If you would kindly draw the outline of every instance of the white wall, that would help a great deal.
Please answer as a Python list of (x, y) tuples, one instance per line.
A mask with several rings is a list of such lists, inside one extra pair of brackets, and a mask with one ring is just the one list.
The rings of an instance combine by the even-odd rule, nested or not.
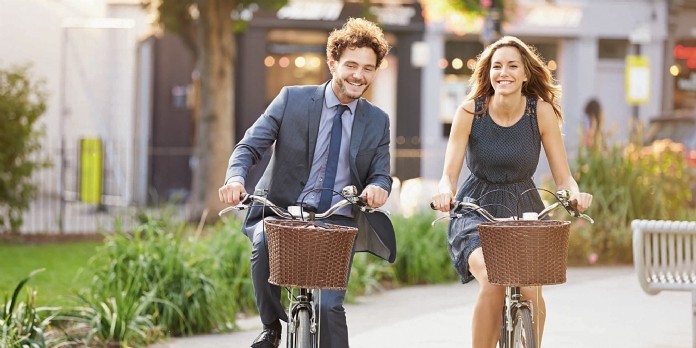
[[(132, 188), (134, 110), (135, 64), (137, 41), (149, 28), (146, 14), (136, 1), (78, 0), (0, 0), (0, 66), (5, 67), (20, 64), (32, 63), (35, 77), (45, 80), (49, 95), (47, 111), (40, 121), (47, 129), (45, 148), (52, 151), (54, 165), (51, 176), (57, 181), (50, 189), (57, 191), (60, 165), (59, 154), (61, 133), (65, 134), (66, 148), (73, 162), (68, 164), (68, 189), (75, 190), (77, 167), (75, 160), (79, 138), (87, 136), (99, 136), (106, 140), (121, 144), (118, 157), (109, 154), (110, 148), (106, 148), (105, 164), (111, 169), (111, 179), (116, 185), (116, 194), (126, 201), (130, 201)], [(120, 21), (98, 21), (104, 17), (120, 17)], [(88, 28), (88, 26), (114, 27), (119, 28)]]

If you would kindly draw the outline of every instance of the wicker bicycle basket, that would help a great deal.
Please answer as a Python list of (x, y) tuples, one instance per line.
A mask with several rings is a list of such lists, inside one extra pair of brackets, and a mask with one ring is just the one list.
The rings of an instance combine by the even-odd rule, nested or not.
[(330, 224), (319, 225), (309, 221), (275, 220), (266, 220), (265, 224), (269, 254), (270, 270), (269, 283), (285, 287), (345, 290), (353, 246), (357, 232), (357, 228)]
[(489, 280), (493, 284), (512, 286), (533, 286), (559, 284), (566, 282), (567, 255), (570, 221), (540, 220), (516, 220), (514, 221), (501, 221), (480, 223), (478, 227), (485, 262)]

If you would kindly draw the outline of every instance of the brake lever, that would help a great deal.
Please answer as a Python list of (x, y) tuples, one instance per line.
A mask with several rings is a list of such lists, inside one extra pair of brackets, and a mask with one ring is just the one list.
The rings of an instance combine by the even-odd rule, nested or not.
[(227, 207), (218, 212), (218, 216), (222, 216), (227, 213), (233, 210), (238, 211), (243, 211), (249, 208), (249, 206), (252, 202), (251, 195), (247, 193), (246, 192), (240, 201), (237, 205)]
[(234, 210), (237, 211), (242, 211), (246, 209), (247, 207), (244, 205), (237, 205), (233, 206), (229, 206), (223, 209), (218, 212), (218, 216), (220, 216), (220, 217), (229, 212)]
[(581, 218), (587, 220), (589, 223), (594, 224), (594, 220), (588, 215), (580, 212), (578, 208), (577, 207), (578, 202), (574, 199), (575, 200), (564, 201), (564, 206), (569, 213), (574, 217)]
[(583, 213), (580, 213), (579, 217), (584, 219), (588, 221), (589, 223), (594, 224), (594, 220), (589, 216)]
[(581, 214), (578, 209), (577, 206), (578, 203), (577, 200), (572, 200), (567, 202), (567, 208), (569, 208), (572, 216), (575, 217), (580, 217)]
[(391, 214), (390, 212), (384, 209), (380, 208), (372, 208), (368, 206), (360, 206), (359, 209), (363, 212), (369, 213), (378, 212), (382, 213), (388, 216), (392, 215)]
[[(361, 212), (369, 213), (378, 212), (382, 213), (388, 216), (392, 215), (391, 214), (390, 212), (384, 209), (380, 208), (374, 208), (368, 205), (368, 204), (365, 198), (361, 196), (354, 195), (350, 197), (351, 202), (356, 205)], [(357, 191), (354, 193), (357, 194)]]
[(449, 214), (451, 215), (442, 216), (434, 220), (431, 224), (431, 226), (435, 226), (434, 225), (442, 220), (447, 219), (451, 219), (457, 216), (453, 214)]

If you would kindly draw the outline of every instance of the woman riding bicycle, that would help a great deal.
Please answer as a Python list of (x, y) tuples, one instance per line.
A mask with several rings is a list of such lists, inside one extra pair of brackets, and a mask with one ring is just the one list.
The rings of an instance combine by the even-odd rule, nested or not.
[[(386, 113), (361, 97), (374, 79), (378, 68), (390, 48), (380, 27), (364, 19), (350, 19), (343, 27), (330, 33), (327, 45), (328, 66), (333, 78), (322, 85), (284, 87), (278, 95), (235, 147), (229, 162), (225, 185), (219, 189), (220, 200), (235, 206), (245, 193), (244, 182), (250, 168), (260, 160), (266, 150), (274, 146), (272, 159), (255, 189), (268, 192), (268, 199), (283, 208), (303, 204), (321, 213), (342, 198), (337, 195), (332, 197), (333, 191), (340, 192), (343, 187), (354, 184), (369, 206), (377, 208), (386, 203), (391, 187), (389, 146), (390, 142), (389, 118)], [(251, 347), (277, 347), (280, 341), (281, 321), (289, 320), (280, 300), (281, 288), (268, 283), (269, 273), (268, 252), (262, 218), (272, 215), (272, 211), (254, 207), (249, 210), (242, 230), (252, 241), (252, 275), (257, 305), (264, 329)], [(394, 230), (387, 216), (380, 213), (365, 214), (347, 208), (325, 221), (335, 224), (359, 228), (354, 251), (368, 251), (390, 262), (394, 262), (396, 249)], [(332, 290), (321, 290), (321, 327), (320, 344), (321, 348), (348, 348), (348, 334), (343, 303), (346, 291)]]
[[(480, 55), (470, 81), (471, 89), (464, 102), (456, 111), (445, 155), (443, 174), (432, 200), (434, 208), (444, 212), (449, 211), (452, 201), (468, 197), (477, 199), (477, 204), (484, 207), (498, 219), (525, 212), (540, 212), (544, 207), (537, 190), (524, 191), (534, 188), (533, 176), (536, 170), (542, 145), (546, 154), (557, 189), (566, 189), (577, 202), (579, 211), (585, 211), (591, 204), (592, 195), (581, 192), (570, 171), (561, 132), (560, 87), (554, 84), (551, 73), (536, 50), (515, 37), (505, 36), (487, 47)], [(484, 219), (476, 214), (467, 214), (462, 217), (451, 221), (448, 233), (448, 247), (453, 264), (461, 277), (462, 283), (467, 283), (476, 278), (480, 287), (473, 314), (472, 347), (495, 347), (499, 337), (505, 287), (489, 283), (486, 272), (477, 226)], [(545, 304), (539, 287), (522, 288), (523, 297), (532, 301), (537, 316), (534, 327), (539, 329), (537, 336), (541, 339), (545, 318)], [(461, 186), (455, 197), (455, 190), (465, 157), (471, 173)]]

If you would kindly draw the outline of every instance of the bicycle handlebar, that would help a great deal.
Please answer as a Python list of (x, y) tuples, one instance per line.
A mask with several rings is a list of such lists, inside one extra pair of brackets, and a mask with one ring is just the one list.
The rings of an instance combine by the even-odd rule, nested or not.
[[(588, 215), (580, 212), (577, 207), (577, 200), (570, 200), (570, 193), (566, 190), (559, 190), (554, 195), (557, 201), (544, 209), (538, 214), (538, 218), (541, 219), (547, 216), (552, 211), (560, 207), (564, 207), (567, 212), (572, 216), (582, 218), (594, 224), (594, 220)], [(463, 215), (462, 210), (466, 209), (470, 211), (476, 211), (488, 221), (494, 221), (499, 220), (483, 208), (476, 204), (474, 199), (467, 197), (465, 197), (463, 201), (452, 201), (451, 206), (452, 214), (449, 216), (442, 217), (435, 220), (433, 224), (445, 218), (457, 218)], [(431, 209), (436, 210), (432, 201), (430, 204)]]
[[(240, 211), (245, 210), (253, 206), (270, 208), (276, 214), (280, 217), (293, 220), (299, 219), (302, 220), (311, 220), (324, 219), (333, 215), (341, 208), (350, 205), (357, 205), (360, 210), (367, 213), (380, 212), (390, 216), (390, 212), (383, 209), (369, 207), (364, 198), (357, 195), (357, 188), (354, 186), (346, 186), (342, 191), (341, 195), (343, 199), (333, 205), (325, 213), (313, 213), (303, 210), (301, 206), (292, 206), (287, 209), (283, 208), (268, 200), (265, 196), (259, 195), (246, 194), (238, 205), (227, 207), (220, 211), (217, 215), (221, 216), (233, 210)], [(253, 204), (258, 202), (258, 206)]]

